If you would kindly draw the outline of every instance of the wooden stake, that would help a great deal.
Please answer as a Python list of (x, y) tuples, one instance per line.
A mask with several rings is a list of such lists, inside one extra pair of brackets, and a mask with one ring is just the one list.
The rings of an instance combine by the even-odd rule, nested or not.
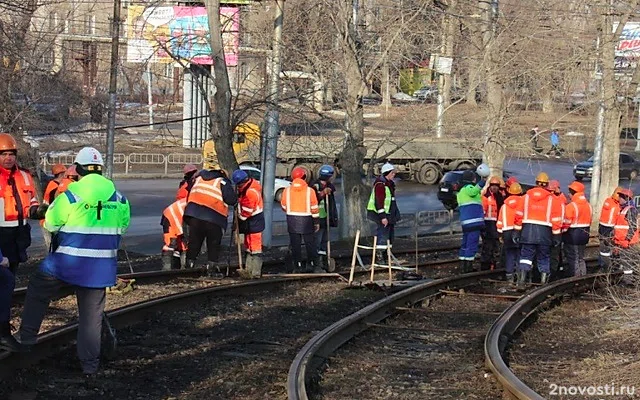
[(388, 265), (389, 283), (391, 286), (392, 282), (392, 273), (391, 254), (391, 245), (390, 240), (387, 240), (387, 251)]
[(374, 280), (375, 263), (376, 255), (377, 240), (377, 236), (374, 236), (373, 244), (372, 257), (371, 267), (370, 282), (373, 282)]
[(355, 241), (353, 250), (351, 266), (350, 275), (348, 283), (350, 285), (352, 284), (354, 277), (356, 260), (360, 234), (360, 230), (359, 229), (356, 233)]
[(415, 218), (415, 267), (415, 271), (416, 275), (419, 271), (418, 266), (418, 213), (416, 213)]

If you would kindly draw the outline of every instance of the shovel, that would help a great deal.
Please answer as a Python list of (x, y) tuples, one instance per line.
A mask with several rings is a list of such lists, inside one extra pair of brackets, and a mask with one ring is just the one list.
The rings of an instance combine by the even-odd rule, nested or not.
[(109, 360), (113, 359), (116, 354), (118, 339), (117, 341), (116, 333), (115, 329), (111, 326), (110, 322), (105, 312), (104, 311), (102, 315), (104, 326), (103, 337), (105, 342), (102, 348), (102, 352), (105, 358)]
[(336, 269), (336, 265), (335, 260), (331, 256), (331, 252), (330, 221), (330, 217), (329, 213), (330, 207), (330, 197), (327, 195), (325, 199), (326, 200), (325, 204), (326, 208), (326, 218), (327, 240), (327, 272), (334, 272)]

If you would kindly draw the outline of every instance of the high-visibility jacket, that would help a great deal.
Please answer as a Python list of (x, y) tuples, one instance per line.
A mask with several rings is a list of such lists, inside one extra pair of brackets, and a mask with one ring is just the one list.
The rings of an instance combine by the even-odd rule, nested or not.
[(189, 183), (188, 182), (183, 180), (180, 184), (179, 188), (176, 195), (176, 200), (185, 199), (188, 197), (189, 193), (188, 187)]
[(60, 184), (55, 180), (51, 180), (47, 185), (44, 191), (43, 199), (43, 203), (47, 204), (51, 204), (52, 203), (54, 199)]
[(387, 219), (389, 224), (394, 224), (399, 221), (400, 221), (401, 217), (395, 198), (395, 184), (393, 180), (386, 179), (384, 176), (378, 176), (374, 182), (367, 206), (367, 218), (375, 222), (379, 222), (383, 219)]
[(618, 216), (621, 210), (619, 202), (612, 197), (609, 197), (605, 199), (602, 207), (599, 220), (599, 235), (608, 237), (612, 235), (615, 224)]
[(130, 221), (130, 207), (127, 199), (116, 190), (112, 181), (98, 174), (90, 174), (70, 185), (64, 195), (58, 196), (47, 210), (44, 227), (51, 232), (57, 233), (58, 245), (39, 266), (42, 271), (72, 285), (93, 288), (102, 288), (112, 286), (116, 283), (117, 255), (121, 236), (126, 230)]
[[(161, 224), (163, 228), (164, 243), (165, 247), (163, 250), (173, 250), (182, 251), (186, 249), (185, 243), (181, 240), (177, 240), (184, 235), (183, 224), (184, 211), (186, 207), (187, 203), (186, 199), (179, 199), (164, 209), (161, 220)], [(171, 246), (171, 241), (174, 241), (177, 248)]]
[(0, 217), (0, 227), (15, 227), (26, 224), (25, 220), (31, 216), (33, 208), (39, 205), (36, 195), (35, 186), (31, 175), (28, 171), (18, 168), (7, 170), (0, 166), (0, 189), (2, 193), (0, 200), (4, 211)]
[(314, 233), (314, 224), (318, 224), (319, 212), (317, 199), (314, 190), (308, 186), (304, 180), (300, 179), (294, 179), (291, 185), (284, 189), (281, 201), (281, 206), (287, 217), (288, 232), (298, 234), (307, 234)]
[(54, 198), (65, 192), (70, 184), (77, 181), (75, 181), (69, 178), (63, 178), (57, 188)]
[(638, 212), (634, 205), (627, 205), (621, 210), (616, 219), (616, 222), (614, 228), (614, 243), (618, 246), (626, 248), (639, 242), (638, 223), (637, 224)]
[(505, 200), (503, 205), (500, 209), (498, 215), (498, 219), (496, 224), (498, 232), (503, 235), (504, 247), (509, 248), (518, 247), (518, 245), (514, 243), (512, 239), (515, 228), (516, 211), (522, 207), (523, 197), (518, 195), (511, 195)]
[(457, 201), (461, 225), (463, 232), (482, 230), (485, 230), (484, 214), (481, 196), (481, 190), (479, 186), (471, 184), (467, 184), (461, 188), (457, 194)]
[(563, 224), (563, 242), (574, 245), (586, 245), (589, 240), (589, 234), (592, 217), (592, 210), (591, 206), (583, 193), (575, 193), (572, 197), (572, 202), (566, 206)]
[(536, 187), (531, 189), (525, 194), (521, 207), (518, 209), (515, 220), (515, 229), (521, 231), (520, 238), (520, 243), (526, 244), (553, 245), (553, 235), (560, 235), (563, 218), (563, 206), (560, 201), (548, 191), (541, 187)]
[(482, 197), (482, 202), (484, 215), (485, 227), (485, 238), (496, 239), (498, 238), (497, 224), (499, 208), (503, 203), (503, 199), (499, 193), (493, 194), (487, 191)]
[[(319, 213), (320, 223), (321, 227), (325, 227), (327, 222), (327, 215), (329, 218), (329, 223), (331, 227), (338, 227), (338, 215), (335, 197), (336, 188), (333, 184), (324, 180), (318, 179), (312, 186), (318, 199)], [(328, 195), (323, 192), (327, 187), (331, 191)]]
[(227, 224), (228, 206), (235, 206), (237, 203), (237, 194), (230, 181), (223, 177), (219, 171), (213, 171), (203, 170), (196, 179), (189, 193), (185, 210), (185, 219), (194, 218), (206, 221), (211, 222), (221, 227), (223, 231), (227, 229)]
[(258, 233), (263, 231), (265, 227), (265, 223), (263, 209), (264, 208), (262, 194), (262, 188), (259, 182), (251, 178), (248, 183), (243, 186), (238, 195), (238, 207), (239, 229), (239, 233), (247, 234), (252, 233)]

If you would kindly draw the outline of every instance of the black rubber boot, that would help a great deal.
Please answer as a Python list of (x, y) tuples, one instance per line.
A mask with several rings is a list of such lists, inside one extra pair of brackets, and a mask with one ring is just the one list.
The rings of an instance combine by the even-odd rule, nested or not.
[(172, 269), (173, 255), (173, 251), (164, 250), (163, 249), (161, 259), (162, 257), (162, 271), (168, 271)]
[(12, 336), (11, 331), (10, 322), (0, 323), (0, 348), (13, 352), (21, 352), (25, 351), (25, 347), (24, 347)]
[(540, 283), (543, 285), (547, 284), (549, 279), (549, 274), (544, 272), (541, 273)]
[(514, 284), (515, 283), (515, 279), (516, 275), (512, 273), (510, 275), (508, 272), (505, 276), (505, 281), (510, 284)]
[(209, 277), (217, 279), (221, 279), (225, 276), (224, 275), (221, 271), (219, 266), (215, 263), (211, 261), (207, 261), (207, 272)]
[(527, 272), (523, 270), (519, 270), (517, 273), (517, 287), (523, 289), (524, 289), (526, 281)]

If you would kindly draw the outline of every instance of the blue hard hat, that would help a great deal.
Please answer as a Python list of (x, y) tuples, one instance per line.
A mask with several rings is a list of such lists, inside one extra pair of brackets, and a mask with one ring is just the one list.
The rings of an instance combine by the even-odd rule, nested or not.
[(328, 165), (323, 165), (319, 170), (319, 176), (322, 178), (328, 178), (334, 175), (334, 169), (332, 166)]
[(249, 178), (247, 173), (243, 170), (242, 169), (238, 169), (233, 172), (232, 177), (232, 182), (236, 185), (237, 185), (243, 182)]

